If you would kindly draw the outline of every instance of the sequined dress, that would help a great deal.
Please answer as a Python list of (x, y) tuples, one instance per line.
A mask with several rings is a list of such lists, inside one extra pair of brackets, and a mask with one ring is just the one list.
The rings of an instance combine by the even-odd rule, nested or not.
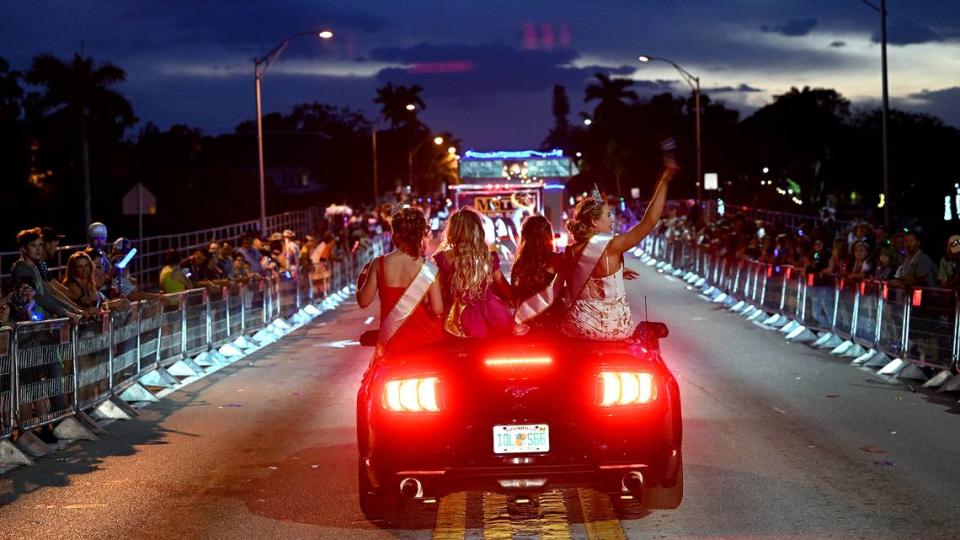
[(627, 300), (623, 277), (623, 268), (621, 264), (621, 268), (611, 275), (600, 278), (590, 277), (579, 298), (573, 302), (562, 323), (561, 329), (564, 334), (571, 337), (602, 341), (619, 341), (631, 337), (633, 330), (630, 308)]

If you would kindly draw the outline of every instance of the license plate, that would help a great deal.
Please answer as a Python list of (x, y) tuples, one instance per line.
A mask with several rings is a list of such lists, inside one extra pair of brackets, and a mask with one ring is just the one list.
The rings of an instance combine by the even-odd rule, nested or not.
[(549, 452), (549, 426), (545, 424), (533, 424), (531, 425), (494, 425), (493, 432), (494, 453), (499, 454), (528, 453)]

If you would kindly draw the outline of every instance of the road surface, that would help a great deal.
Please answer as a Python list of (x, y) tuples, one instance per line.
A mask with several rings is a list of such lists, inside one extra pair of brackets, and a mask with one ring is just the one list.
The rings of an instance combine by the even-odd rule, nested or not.
[(960, 535), (960, 417), (956, 397), (917, 393), (804, 346), (786, 343), (777, 334), (704, 302), (681, 284), (633, 261), (642, 276), (628, 285), (636, 319), (642, 312), (642, 293), (647, 295), (651, 318), (668, 322), (672, 335), (662, 343), (664, 355), (680, 381), (684, 416), (685, 500), (678, 510), (647, 513), (630, 507), (615, 509), (607, 498), (591, 491), (552, 492), (521, 506), (495, 494), (465, 493), (445, 497), (434, 507), (418, 509), (403, 523), (392, 526), (365, 521), (357, 506), (354, 399), (371, 351), (349, 343), (372, 325), (376, 308), (361, 310), (351, 302), (282, 340), (143, 409), (138, 420), (111, 424), (103, 441), (78, 443), (28, 468), (22, 467), (0, 477), (0, 536), (12, 538), (532, 538), (956, 538)]

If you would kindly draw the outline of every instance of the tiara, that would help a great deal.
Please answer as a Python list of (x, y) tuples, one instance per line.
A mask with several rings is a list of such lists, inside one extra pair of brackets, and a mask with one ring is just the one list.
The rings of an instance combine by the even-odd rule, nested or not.
[(594, 200), (594, 201), (599, 203), (603, 200), (598, 187), (597, 184), (594, 184), (591, 194), (591, 196)]

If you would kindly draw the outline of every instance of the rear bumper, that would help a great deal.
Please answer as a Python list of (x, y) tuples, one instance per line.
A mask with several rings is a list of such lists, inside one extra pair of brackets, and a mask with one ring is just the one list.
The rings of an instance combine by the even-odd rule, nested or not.
[(665, 440), (648, 440), (643, 444), (635, 444), (628, 450), (622, 447), (608, 447), (606, 453), (594, 452), (590, 455), (555, 452), (547, 454), (522, 454), (506, 456), (496, 456), (486, 453), (466, 459), (443, 452), (431, 453), (416, 452), (406, 453), (397, 448), (383, 447), (368, 452), (363, 461), (372, 484), (383, 494), (398, 493), (400, 482), (406, 478), (414, 478), (422, 483), (424, 497), (439, 497), (456, 491), (486, 491), (504, 493), (536, 493), (553, 489), (588, 488), (604, 492), (621, 492), (623, 476), (633, 471), (641, 473), (646, 487), (671, 487), (674, 483), (681, 463), (680, 450)]

